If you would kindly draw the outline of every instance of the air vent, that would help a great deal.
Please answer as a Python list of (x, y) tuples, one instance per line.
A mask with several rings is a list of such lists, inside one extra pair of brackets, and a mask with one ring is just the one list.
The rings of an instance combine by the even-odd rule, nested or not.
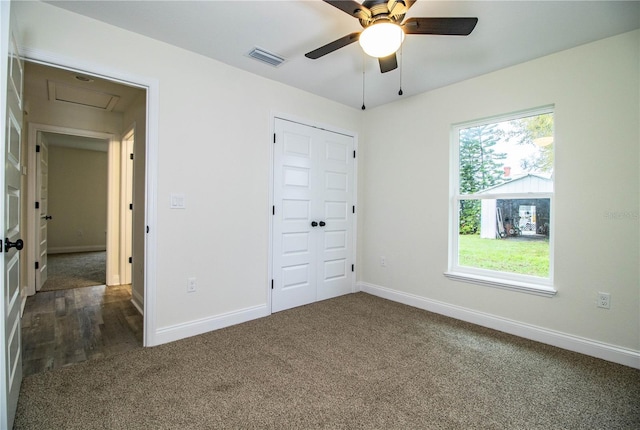
[(283, 63), (285, 59), (273, 53), (267, 51), (263, 49), (257, 47), (250, 51), (248, 55), (253, 58), (257, 60), (275, 67), (277, 67)]

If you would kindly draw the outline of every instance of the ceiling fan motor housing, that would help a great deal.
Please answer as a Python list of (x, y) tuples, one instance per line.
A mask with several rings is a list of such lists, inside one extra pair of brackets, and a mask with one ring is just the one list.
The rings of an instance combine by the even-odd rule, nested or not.
[(389, 2), (386, 0), (365, 0), (362, 4), (362, 6), (370, 11), (371, 17), (364, 16), (364, 14), (360, 14), (359, 21), (363, 28), (365, 28), (379, 21), (400, 24), (404, 18), (407, 9), (403, 1), (397, 1), (393, 12), (388, 9)]

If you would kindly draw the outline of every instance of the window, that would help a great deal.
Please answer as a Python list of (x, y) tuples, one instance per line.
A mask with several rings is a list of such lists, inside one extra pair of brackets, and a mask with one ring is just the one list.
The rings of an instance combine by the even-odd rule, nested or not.
[(555, 294), (552, 283), (553, 275), (553, 228), (554, 118), (552, 106), (514, 115), (453, 126), (452, 142), (451, 220), (449, 269), (445, 276), (455, 279), (549, 296)]

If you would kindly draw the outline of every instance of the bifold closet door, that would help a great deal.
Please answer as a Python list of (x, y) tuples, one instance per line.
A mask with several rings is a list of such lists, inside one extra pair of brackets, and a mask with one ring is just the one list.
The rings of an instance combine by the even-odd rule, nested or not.
[(352, 292), (353, 283), (352, 266), (353, 260), (354, 137), (276, 118), (275, 126), (273, 190), (274, 202), (273, 225), (273, 272), (272, 311), (275, 312)]

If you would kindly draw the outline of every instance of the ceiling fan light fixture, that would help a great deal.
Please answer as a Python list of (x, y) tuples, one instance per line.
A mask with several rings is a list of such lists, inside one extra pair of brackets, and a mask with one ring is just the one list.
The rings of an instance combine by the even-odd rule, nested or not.
[(367, 55), (378, 58), (386, 57), (396, 52), (400, 47), (404, 39), (405, 34), (400, 26), (391, 22), (379, 22), (371, 25), (365, 28), (360, 35), (359, 42), (362, 48)]

